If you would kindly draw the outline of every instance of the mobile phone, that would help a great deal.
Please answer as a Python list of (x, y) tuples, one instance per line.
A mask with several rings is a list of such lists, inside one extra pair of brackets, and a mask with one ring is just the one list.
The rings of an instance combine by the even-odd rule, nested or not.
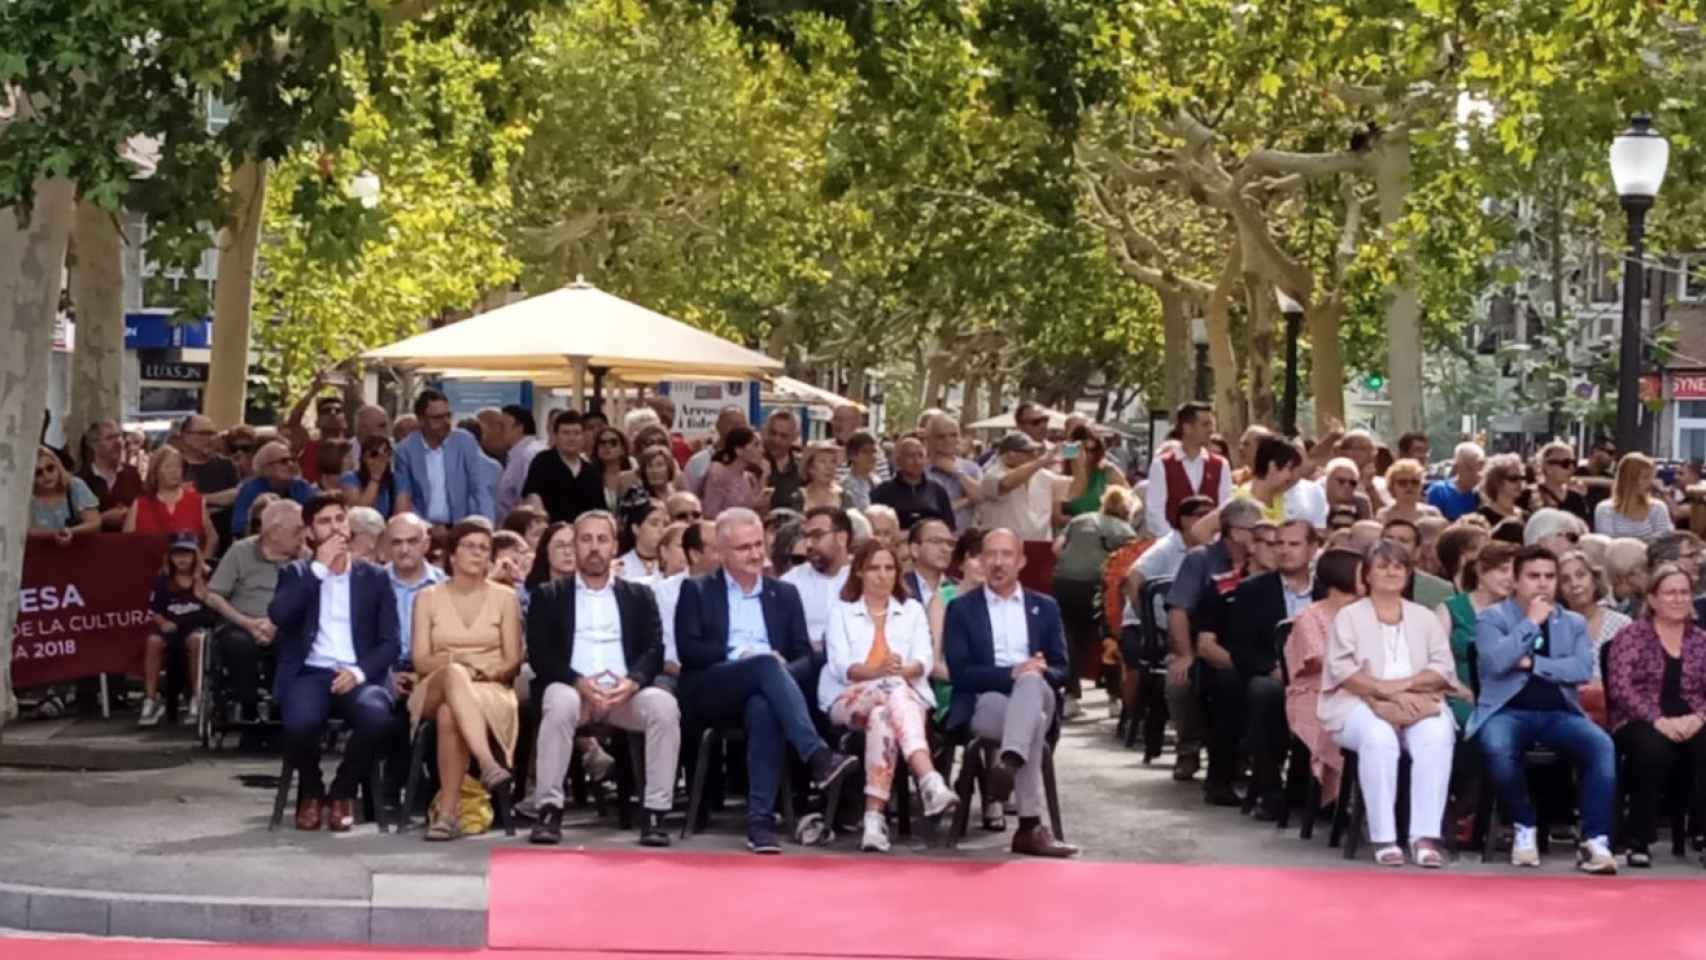
[(1075, 441), (1073, 442), (1068, 442), (1063, 445), (1063, 458), (1069, 460), (1077, 459), (1081, 451), (1081, 444)]

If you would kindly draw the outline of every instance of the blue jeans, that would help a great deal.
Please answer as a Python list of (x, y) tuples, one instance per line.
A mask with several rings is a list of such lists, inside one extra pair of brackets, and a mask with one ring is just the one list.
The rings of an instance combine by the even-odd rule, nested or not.
[(1486, 720), (1476, 735), (1490, 777), (1500, 803), (1515, 823), (1528, 827), (1536, 825), (1536, 816), (1529, 797), (1522, 755), (1530, 746), (1539, 745), (1561, 751), (1575, 760), (1582, 780), (1582, 835), (1586, 838), (1610, 836), (1615, 794), (1615, 750), (1612, 738), (1584, 715), (1570, 710), (1531, 711), (1505, 708)]
[(300, 774), (299, 796), (313, 797), (326, 796), (320, 763), (321, 745), (328, 718), (336, 714), (348, 724), (352, 731), (330, 789), (331, 799), (354, 799), (358, 786), (371, 770), (377, 752), (402, 722), (393, 712), (395, 702), (384, 686), (368, 681), (341, 695), (331, 694), (333, 671), (307, 666), (285, 686), (281, 709), (283, 730), (283, 751)]
[(785, 766), (784, 746), (791, 746), (803, 761), (827, 746), (815, 727), (807, 701), (790, 669), (774, 656), (764, 655), (720, 664), (682, 674), (680, 692), (686, 726), (709, 727), (744, 726), (746, 732), (749, 788), (747, 818), (769, 823)]

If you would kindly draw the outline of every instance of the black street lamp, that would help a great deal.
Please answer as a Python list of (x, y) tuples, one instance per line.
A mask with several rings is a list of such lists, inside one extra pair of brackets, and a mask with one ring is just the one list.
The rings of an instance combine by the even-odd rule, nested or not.
[(1632, 452), (1638, 448), (1639, 384), (1642, 349), (1641, 311), (1644, 286), (1644, 241), (1645, 219), (1665, 176), (1669, 151), (1668, 142), (1653, 129), (1649, 115), (1633, 116), (1630, 128), (1613, 140), (1609, 157), (1614, 182), (1627, 219), (1627, 252), (1625, 266), (1620, 357), (1619, 361), (1616, 441), (1619, 453)]
[(1297, 424), (1298, 395), (1299, 389), (1298, 350), (1301, 322), (1304, 315), (1304, 307), (1276, 286), (1275, 294), (1286, 323), (1285, 379), (1281, 417), (1281, 431), (1285, 436), (1294, 438), (1298, 435)]

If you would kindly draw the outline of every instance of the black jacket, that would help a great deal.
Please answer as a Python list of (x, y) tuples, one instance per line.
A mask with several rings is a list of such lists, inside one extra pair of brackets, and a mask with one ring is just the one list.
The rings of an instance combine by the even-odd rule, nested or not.
[[(688, 578), (682, 583), (676, 610), (676, 641), (683, 671), (688, 674), (728, 661), (729, 610), (726, 575), (721, 569), (702, 576)], [(762, 577), (761, 602), (770, 647), (794, 668), (813, 655), (801, 599), (794, 585), (769, 577)]]
[(1275, 648), (1275, 627), (1287, 617), (1283, 582), (1278, 572), (1269, 572), (1245, 580), (1226, 599), (1226, 604), (1218, 618), (1217, 633), (1219, 641), (1228, 651), (1240, 676), (1246, 679), (1271, 673), (1279, 665)]
[[(527, 660), (534, 670), (533, 703), (543, 703), (542, 693), (550, 683), (572, 684), (580, 677), (572, 668), (575, 628), (575, 596), (578, 580), (572, 575), (540, 585), (531, 596), (526, 622)], [(663, 647), (660, 617), (655, 597), (649, 587), (613, 577), (611, 585), (616, 597), (621, 627), (621, 639), (630, 679), (642, 689), (649, 685), (663, 667)]]

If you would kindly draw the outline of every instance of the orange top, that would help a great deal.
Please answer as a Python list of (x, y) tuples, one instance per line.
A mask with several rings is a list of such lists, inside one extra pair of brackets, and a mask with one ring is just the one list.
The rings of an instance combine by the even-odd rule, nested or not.
[(883, 667), (891, 655), (891, 651), (886, 641), (886, 611), (881, 618), (874, 618), (874, 632), (872, 646), (864, 662), (865, 667), (875, 669)]

